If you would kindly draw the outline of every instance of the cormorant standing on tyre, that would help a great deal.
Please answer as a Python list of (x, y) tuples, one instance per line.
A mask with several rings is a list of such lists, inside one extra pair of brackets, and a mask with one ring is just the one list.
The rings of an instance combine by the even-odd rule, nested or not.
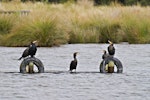
[(35, 41), (31, 42), (31, 43), (24, 51), (22, 55), (18, 60), (22, 60), (21, 59), (26, 57), (30, 55), (32, 58), (36, 53), (37, 49), (36, 45), (37, 41)]
[(110, 55), (108, 55), (106, 50), (103, 50), (104, 54), (102, 55), (102, 59), (104, 59), (108, 57)]
[(70, 70), (72, 73), (72, 70), (75, 70), (76, 73), (77, 62), (77, 58), (76, 57), (78, 53), (79, 52), (75, 52), (73, 55), (74, 60), (71, 61), (70, 66)]
[(37, 50), (37, 46), (36, 45), (37, 41), (33, 41), (34, 42), (30, 42), (32, 43), (30, 44), (28, 53), (31, 57), (35, 57), (33, 56), (35, 55)]
[(108, 51), (109, 55), (114, 55), (115, 54), (115, 50), (114, 46), (112, 42), (108, 40), (108, 41), (110, 45), (108, 47)]

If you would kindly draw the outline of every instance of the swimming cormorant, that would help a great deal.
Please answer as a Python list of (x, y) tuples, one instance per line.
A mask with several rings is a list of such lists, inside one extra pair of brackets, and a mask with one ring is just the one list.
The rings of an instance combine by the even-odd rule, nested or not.
[(30, 42), (32, 43), (28, 46), (30, 47), (27, 47), (24, 51), (22, 55), (18, 60), (22, 60), (21, 59), (26, 57), (30, 55), (32, 58), (36, 53), (37, 49), (36, 45), (37, 41), (32, 41), (34, 42)]
[(77, 61), (76, 57), (78, 52), (75, 52), (73, 55), (74, 60), (72, 62), (71, 60), (70, 66), (70, 70), (72, 73), (72, 70), (75, 70), (76, 73)]
[(108, 41), (110, 45), (108, 47), (108, 51), (109, 55), (114, 55), (115, 53), (115, 49), (112, 42), (108, 40)]
[(110, 55), (108, 55), (106, 50), (103, 50), (104, 54), (102, 55), (102, 59), (104, 59), (108, 57)]

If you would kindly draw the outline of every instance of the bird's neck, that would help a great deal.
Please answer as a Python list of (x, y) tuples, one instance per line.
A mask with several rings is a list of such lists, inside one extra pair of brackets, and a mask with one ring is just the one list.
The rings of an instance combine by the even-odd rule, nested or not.
[(74, 56), (74, 60), (77, 60), (76, 56)]

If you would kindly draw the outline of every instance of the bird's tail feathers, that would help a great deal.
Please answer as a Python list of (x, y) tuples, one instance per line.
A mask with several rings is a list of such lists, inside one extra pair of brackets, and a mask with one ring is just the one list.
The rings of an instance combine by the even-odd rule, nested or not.
[(17, 60), (21, 60), (23, 58), (21, 57)]

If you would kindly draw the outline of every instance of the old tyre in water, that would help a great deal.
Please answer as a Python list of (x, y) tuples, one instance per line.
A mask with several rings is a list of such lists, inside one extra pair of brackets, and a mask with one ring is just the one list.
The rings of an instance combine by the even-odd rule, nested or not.
[(117, 73), (122, 73), (123, 72), (123, 68), (122, 64), (120, 60), (114, 57), (108, 57), (104, 59), (103, 60), (100, 64), (100, 68), (99, 68), (101, 73), (107, 73), (106, 69), (105, 71), (106, 67), (110, 61), (113, 61), (115, 65), (117, 68)]
[(27, 73), (26, 68), (29, 64), (31, 62), (33, 62), (34, 66), (35, 64), (38, 69), (38, 73), (44, 73), (44, 66), (42, 62), (37, 58), (33, 57), (27, 57), (29, 58), (25, 58), (20, 65), (20, 72), (23, 73)]

